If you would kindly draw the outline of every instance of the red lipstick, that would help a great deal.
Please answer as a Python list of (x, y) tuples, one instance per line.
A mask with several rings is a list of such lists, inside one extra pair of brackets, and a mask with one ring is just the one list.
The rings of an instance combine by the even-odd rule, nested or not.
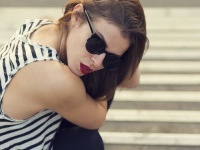
[(81, 71), (84, 75), (90, 73), (94, 71), (89, 67), (88, 66), (83, 64), (84, 63), (80, 63), (80, 69)]

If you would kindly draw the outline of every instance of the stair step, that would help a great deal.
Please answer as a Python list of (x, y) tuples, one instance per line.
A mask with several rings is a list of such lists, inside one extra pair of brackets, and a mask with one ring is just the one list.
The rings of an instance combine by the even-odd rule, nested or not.
[(194, 123), (200, 123), (200, 111), (189, 111), (167, 110), (141, 110), (123, 109), (112, 109), (110, 110), (109, 110), (107, 115), (106, 118), (107, 121), (132, 121), (155, 122), (177, 122)]
[(136, 101), (141, 102), (139, 101), (148, 102), (200, 102), (200, 92), (198, 91), (134, 91), (130, 90), (122, 89), (119, 88), (116, 92), (115, 94), (114, 101), (129, 101), (133, 102)]
[(200, 124), (198, 123), (192, 123), (174, 122), (144, 122), (132, 121), (134, 122), (126, 121), (121, 122), (117, 121), (106, 121), (105, 125), (99, 130), (102, 132), (126, 132), (130, 133), (130, 132), (149, 133), (175, 133), (196, 134), (200, 134)]
[(200, 146), (200, 134), (177, 134), (169, 133), (171, 134), (163, 133), (134, 133), (116, 132), (100, 132), (101, 136), (102, 136), (105, 143), (108, 144), (119, 144), (143, 145), (165, 145), (184, 146)]
[[(182, 31), (186, 30), (189, 31), (193, 31), (200, 30), (200, 27), (198, 23), (200, 23), (200, 21), (191, 21), (195, 23), (187, 23), (183, 21), (181, 24), (181, 22), (179, 23), (172, 23), (176, 20), (174, 20), (170, 18), (170, 22), (169, 20), (165, 20), (163, 19), (159, 20), (159, 23), (157, 19), (155, 22), (156, 23), (154, 23), (150, 21), (148, 21), (148, 26), (149, 30), (157, 30), (157, 31), (161, 30), (176, 31)], [(193, 20), (197, 19), (199, 18), (195, 18)], [(185, 19), (183, 18), (182, 18), (183, 20)]]
[(140, 84), (139, 87), (138, 87), (132, 90), (139, 91), (148, 91), (146, 90), (153, 91), (198, 91), (199, 93), (200, 89), (200, 85), (183, 85), (179, 84), (181, 85), (165, 84), (160, 85), (162, 84)]
[(105, 144), (105, 150), (199, 150), (199, 146), (178, 146), (166, 145), (168, 146), (164, 145), (131, 145), (123, 144), (117, 143), (119, 144)]
[(153, 61), (145, 60), (141, 62), (140, 67), (142, 74), (145, 73), (189, 73), (200, 73), (200, 61), (159, 61), (151, 60)]
[(139, 109), (154, 110), (159, 110), (163, 109), (168, 110), (199, 110), (200, 106), (200, 92), (198, 91), (135, 91), (123, 88), (121, 89), (119, 88), (116, 92), (115, 94), (114, 101), (111, 107), (113, 109), (134, 109), (141, 110)]
[(172, 48), (172, 49), (165, 47), (166, 48), (162, 48), (156, 47), (158, 48), (153, 47), (150, 47), (145, 54), (143, 59), (146, 60), (163, 60), (161, 61), (167, 60), (184, 61), (190, 60), (191, 61), (200, 61), (200, 49), (190, 49), (186, 48), (182, 49), (178, 49)]
[[(111, 107), (113, 109), (128, 109), (147, 110), (164, 110), (162, 109), (169, 110), (194, 110), (198, 111), (200, 107), (200, 102), (177, 102), (159, 101), (127, 101), (123, 100), (125, 101), (114, 101)], [(164, 96), (166, 95), (161, 95)], [(190, 100), (189, 98), (188, 101)]]
[(200, 86), (200, 74), (189, 74), (191, 75), (183, 74), (143, 74), (141, 77), (141, 84), (150, 85), (195, 85)]
[[(152, 30), (168, 30), (168, 31), (172, 30), (183, 31), (181, 30), (193, 31), (197, 30), (197, 32), (200, 28), (199, 23), (200, 23), (200, 19), (196, 15), (192, 17), (183, 17), (185, 16), (177, 17), (165, 16), (158, 18), (154, 16), (153, 18), (147, 18), (148, 26), (149, 29)], [(184, 20), (188, 19), (187, 20), (187, 21)]]
[(196, 49), (200, 47), (200, 43), (199, 41), (200, 39), (196, 39), (192, 40), (193, 39), (189, 40), (186, 40), (185, 42), (181, 39), (178, 40), (174, 38), (170, 40), (161, 40), (163, 39), (151, 41), (151, 39), (149, 39), (150, 41), (150, 47), (162, 47), (169, 48), (167, 47), (172, 48), (170, 47), (176, 48), (180, 48), (184, 47), (186, 50), (186, 48), (188, 49), (192, 48)]
[(148, 38), (151, 40), (157, 41), (162, 40), (166, 40), (173, 41), (174, 39), (177, 40), (185, 41), (186, 40), (198, 40), (200, 37), (200, 31), (197, 30), (192, 32), (190, 31), (191, 32), (186, 31), (182, 32), (184, 31), (179, 32), (181, 31), (174, 32), (166, 30), (162, 32), (158, 31), (148, 31)]
[(144, 9), (146, 16), (146, 18), (152, 19), (156, 19), (165, 17), (176, 18), (184, 17), (185, 18), (189, 18), (193, 17), (198, 18), (198, 15), (196, 14), (200, 14), (200, 9), (197, 7), (181, 7), (179, 8), (175, 7), (165, 8), (167, 7), (163, 7), (153, 8), (149, 7)]

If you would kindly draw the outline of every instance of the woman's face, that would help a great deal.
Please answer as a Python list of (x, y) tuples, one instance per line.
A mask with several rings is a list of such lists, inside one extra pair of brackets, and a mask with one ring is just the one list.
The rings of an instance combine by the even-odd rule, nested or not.
[[(105, 60), (106, 53), (96, 54), (92, 54), (87, 50), (86, 45), (87, 40), (91, 37), (92, 33), (88, 23), (86, 20), (83, 24), (79, 18), (72, 17), (69, 32), (67, 39), (66, 47), (67, 53), (68, 66), (71, 70), (74, 73), (79, 76), (80, 76), (99, 70), (104, 68), (103, 63), (104, 58)], [(92, 24), (94, 31), (99, 37), (105, 41), (106, 45), (105, 51), (110, 53), (121, 56), (128, 48), (130, 44), (129, 39), (122, 36), (122, 35), (118, 27), (106, 21), (105, 19), (99, 18), (92, 22)]]

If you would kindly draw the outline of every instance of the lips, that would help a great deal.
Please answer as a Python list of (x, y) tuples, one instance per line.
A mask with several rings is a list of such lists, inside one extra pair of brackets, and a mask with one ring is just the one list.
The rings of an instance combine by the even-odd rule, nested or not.
[(81, 71), (84, 75), (90, 73), (94, 71), (89, 67), (85, 65), (82, 63), (80, 63), (80, 69)]

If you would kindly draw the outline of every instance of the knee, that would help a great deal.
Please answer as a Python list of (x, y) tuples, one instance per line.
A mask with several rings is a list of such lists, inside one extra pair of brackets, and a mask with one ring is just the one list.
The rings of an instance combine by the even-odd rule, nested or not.
[(75, 150), (80, 150), (84, 149), (91, 150), (104, 150), (104, 146), (103, 141), (98, 131), (99, 130), (89, 130), (77, 127), (73, 127), (73, 128), (66, 129), (65, 131), (62, 131), (57, 134), (56, 133), (54, 144), (54, 150), (70, 149)]

